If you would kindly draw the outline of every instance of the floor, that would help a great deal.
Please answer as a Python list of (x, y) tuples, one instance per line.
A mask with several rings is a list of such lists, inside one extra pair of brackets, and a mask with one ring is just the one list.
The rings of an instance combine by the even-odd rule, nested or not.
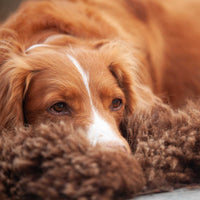
[(141, 197), (134, 198), (134, 200), (200, 200), (200, 189), (179, 189), (171, 192), (161, 193), (148, 195), (144, 196), (139, 196)]

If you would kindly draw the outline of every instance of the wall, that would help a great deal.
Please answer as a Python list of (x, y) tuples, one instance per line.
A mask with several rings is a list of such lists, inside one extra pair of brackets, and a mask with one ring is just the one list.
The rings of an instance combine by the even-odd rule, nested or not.
[(4, 21), (19, 5), (22, 0), (0, 0), (0, 22)]

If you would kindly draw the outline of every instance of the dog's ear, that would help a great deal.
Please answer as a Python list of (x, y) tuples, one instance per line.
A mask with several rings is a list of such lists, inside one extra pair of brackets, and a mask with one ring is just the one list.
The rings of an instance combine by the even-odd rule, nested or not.
[(1, 30), (0, 33), (0, 129), (5, 128), (9, 128), (14, 127), (17, 125), (22, 125), (24, 120), (23, 119), (23, 97), (27, 87), (27, 83), (29, 82), (29, 76), (30, 70), (25, 63), (23, 63), (21, 58), (23, 51), (21, 45), (18, 43), (14, 33), (7, 30)]
[(25, 67), (24, 63), (22, 63), (19, 66), (20, 62), (16, 63), (12, 61), (9, 61), (2, 66), (1, 65), (0, 74), (0, 129), (5, 128), (10, 129), (15, 127), (16, 126), (22, 126), (24, 122), (23, 105), (23, 100), (29, 84), (31, 79), (31, 75), (30, 70)]

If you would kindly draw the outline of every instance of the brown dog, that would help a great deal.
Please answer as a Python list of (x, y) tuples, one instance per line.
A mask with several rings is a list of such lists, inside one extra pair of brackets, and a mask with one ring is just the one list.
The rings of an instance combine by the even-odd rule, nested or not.
[(0, 125), (4, 128), (11, 128), (23, 124), (35, 124), (47, 121), (58, 121), (62, 120), (75, 126), (80, 126), (87, 130), (87, 137), (92, 144), (101, 143), (108, 147), (129, 151), (128, 144), (121, 135), (120, 126), (126, 117), (134, 112), (136, 108), (147, 108), (160, 98), (175, 106), (182, 106), (187, 98), (196, 98), (200, 92), (200, 22), (198, 17), (200, 12), (200, 4), (198, 0), (167, 1), (152, 0), (44, 0), (39, 1), (29, 1), (23, 4), (16, 13), (9, 18), (1, 27), (0, 38)]

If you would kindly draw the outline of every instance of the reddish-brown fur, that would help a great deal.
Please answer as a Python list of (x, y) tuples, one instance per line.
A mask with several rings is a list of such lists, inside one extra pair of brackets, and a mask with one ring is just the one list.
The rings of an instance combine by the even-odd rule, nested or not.
[[(44, 0), (40, 1), (29, 1), (21, 6), (17, 12), (1, 25), (0, 36), (0, 61), (1, 65), (0, 72), (0, 126), (8, 128), (27, 122), (32, 124), (49, 120), (67, 120), (84, 126), (90, 123), (88, 100), (85, 89), (77, 77), (77, 72), (65, 70), (70, 63), (65, 54), (70, 52), (90, 74), (90, 87), (94, 103), (99, 112), (112, 126), (115, 131), (119, 134), (117, 130), (126, 116), (134, 112), (135, 107), (147, 108), (160, 98), (176, 107), (183, 105), (186, 98), (197, 98), (200, 92), (200, 58), (199, 54), (200, 44), (200, 23), (198, 18), (200, 11), (200, 3), (196, 0), (171, 1), (147, 0), (120, 0), (116, 1), (98, 0), (78, 0), (74, 1), (54, 0), (49, 1)], [(61, 95), (74, 109), (76, 114), (71, 118), (64, 116), (60, 118), (46, 113), (46, 107), (54, 101), (61, 100)], [(112, 100), (118, 96), (122, 97), (124, 104), (118, 112), (110, 112), (109, 107)], [(29, 47), (37, 43), (48, 44), (50, 48), (38, 47), (26, 52)], [(71, 86), (64, 77), (70, 77)], [(66, 91), (70, 92), (68, 96)]]

